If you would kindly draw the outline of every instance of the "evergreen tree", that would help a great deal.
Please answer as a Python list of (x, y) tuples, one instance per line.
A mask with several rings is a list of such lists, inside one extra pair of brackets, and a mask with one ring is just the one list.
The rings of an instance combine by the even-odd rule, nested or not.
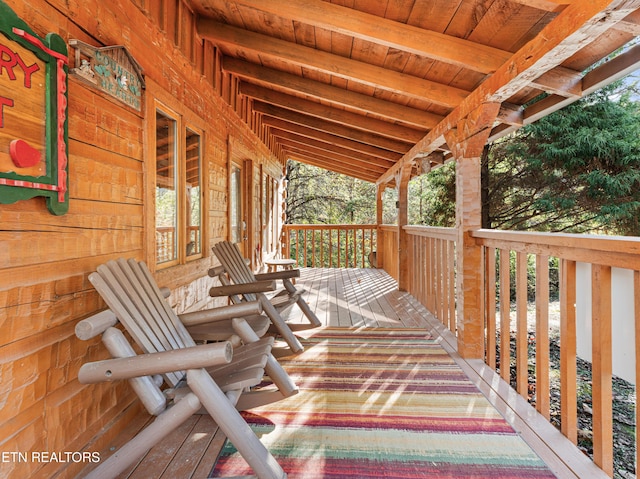
[(490, 223), (492, 228), (574, 232), (599, 231), (628, 235), (639, 235), (638, 218), (640, 211), (640, 112), (637, 104), (626, 95), (612, 100), (613, 87), (600, 91), (526, 127), (510, 137), (492, 146), (489, 156), (488, 206)]

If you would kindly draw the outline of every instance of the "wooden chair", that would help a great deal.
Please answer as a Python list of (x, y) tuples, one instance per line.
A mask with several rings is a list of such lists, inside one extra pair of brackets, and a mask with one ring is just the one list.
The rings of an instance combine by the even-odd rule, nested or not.
[[(223, 286), (211, 288), (209, 292), (211, 296), (229, 296), (232, 302), (236, 304), (258, 300), (275, 328), (295, 353), (303, 351), (303, 346), (293, 333), (291, 325), (286, 323), (282, 317), (280, 311), (296, 303), (300, 308), (309, 321), (310, 325), (296, 325), (296, 327), (311, 328), (321, 326), (321, 322), (302, 297), (304, 290), (296, 288), (291, 282), (292, 278), (299, 277), (300, 272), (296, 269), (260, 274), (253, 273), (236, 245), (228, 241), (222, 241), (213, 246), (213, 251), (222, 266), (209, 270), (209, 276), (218, 277)], [(275, 280), (282, 280), (284, 289), (268, 298), (265, 293), (275, 291)]]
[[(229, 341), (197, 345), (180, 319), (169, 306), (145, 264), (121, 259), (101, 266), (88, 278), (108, 305), (109, 310), (81, 321), (76, 329), (76, 334), (83, 339), (101, 334), (103, 342), (114, 359), (87, 363), (80, 368), (78, 379), (82, 384), (127, 379), (149, 413), (157, 417), (150, 425), (86, 476), (92, 478), (114, 477), (126, 469), (170, 432), (195, 413), (206, 410), (252, 468), (259, 479), (284, 479), (287, 475), (237, 411), (260, 402), (255, 397), (243, 402), (243, 397), (252, 395), (244, 390), (261, 383), (266, 367), (279, 387), (278, 397), (297, 389), (271, 354), (273, 337), (258, 339), (257, 334), (243, 318), (237, 316), (231, 320), (235, 333), (245, 338), (245, 344), (234, 349)], [(121, 330), (115, 327), (114, 317), (120, 322), (144, 353), (137, 355)], [(260, 312), (259, 302), (245, 309), (245, 316)], [(226, 307), (211, 314), (219, 318), (227, 315)], [(164, 380), (168, 389), (159, 388)]]

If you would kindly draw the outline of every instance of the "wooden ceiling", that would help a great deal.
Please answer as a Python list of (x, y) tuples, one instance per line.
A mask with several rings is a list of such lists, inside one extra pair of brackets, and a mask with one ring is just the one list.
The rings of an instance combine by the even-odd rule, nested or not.
[(435, 166), (451, 157), (444, 135), (483, 103), (501, 103), (500, 115), (492, 125), (491, 141), (530, 123), (631, 72), (640, 67), (640, 46), (631, 47), (610, 61), (605, 60), (640, 34), (640, 0), (192, 0), (198, 34), (220, 51), (222, 72), (234, 79), (235, 94), (246, 103), (252, 128), (281, 160), (293, 159), (373, 182), (390, 183), (401, 166), (426, 161)]

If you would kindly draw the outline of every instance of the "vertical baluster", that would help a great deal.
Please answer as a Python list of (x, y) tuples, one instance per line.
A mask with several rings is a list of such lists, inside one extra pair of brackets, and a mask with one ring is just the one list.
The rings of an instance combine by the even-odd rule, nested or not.
[(611, 267), (593, 264), (592, 269), (592, 329), (593, 333), (592, 348), (592, 389), (593, 411), (593, 448), (594, 462), (608, 474), (613, 476), (613, 454), (612, 383), (612, 325), (611, 302)]
[(455, 334), (457, 330), (456, 319), (456, 303), (455, 298), (456, 294), (455, 275), (455, 241), (449, 241), (449, 253), (448, 251), (449, 265), (448, 267), (449, 271), (449, 328)]
[(304, 248), (302, 249), (303, 257), (303, 262), (305, 269), (307, 266), (307, 259), (309, 255), (307, 253), (307, 240), (308, 230), (305, 228), (303, 231), (302, 236), (302, 240), (304, 244)]
[(312, 260), (311, 258), (312, 267), (315, 268), (316, 266), (316, 230), (315, 226), (312, 230), (311, 244), (311, 250)]
[(638, 412), (638, 388), (640, 384), (640, 271), (634, 271), (634, 310), (635, 332), (635, 366), (636, 402), (636, 455), (635, 459), (636, 471), (639, 463), (640, 465), (640, 434), (637, 433), (640, 429), (640, 412)]
[(500, 290), (500, 374), (503, 379), (508, 382), (510, 381), (510, 287), (510, 250), (500, 249), (500, 268), (499, 272)]
[(561, 277), (561, 304), (560, 345), (561, 363), (560, 367), (561, 385), (561, 432), (575, 444), (577, 440), (577, 419), (576, 364), (576, 313), (575, 309), (576, 297), (576, 261), (562, 260), (560, 273)]
[(550, 417), (550, 395), (549, 370), (550, 366), (549, 355), (549, 257), (542, 255), (536, 255), (536, 276), (535, 278), (536, 298), (536, 408), (548, 421)]
[(516, 252), (516, 319), (517, 323), (516, 332), (516, 389), (519, 394), (527, 398), (528, 394), (528, 335), (527, 312), (527, 254), (522, 252)]
[(487, 247), (485, 251), (485, 271), (486, 285), (485, 289), (486, 293), (485, 305), (486, 317), (486, 362), (490, 368), (495, 370), (496, 366), (496, 270), (495, 266), (496, 256), (496, 250), (492, 247)]

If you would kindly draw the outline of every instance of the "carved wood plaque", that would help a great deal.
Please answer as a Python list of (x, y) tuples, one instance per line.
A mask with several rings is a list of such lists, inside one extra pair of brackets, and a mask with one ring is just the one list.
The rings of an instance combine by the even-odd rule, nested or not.
[(48, 34), (44, 39), (37, 36), (4, 2), (0, 1), (0, 203), (7, 204), (44, 195), (49, 211), (60, 216), (68, 211), (67, 118), (67, 47), (62, 38), (54, 34)]

